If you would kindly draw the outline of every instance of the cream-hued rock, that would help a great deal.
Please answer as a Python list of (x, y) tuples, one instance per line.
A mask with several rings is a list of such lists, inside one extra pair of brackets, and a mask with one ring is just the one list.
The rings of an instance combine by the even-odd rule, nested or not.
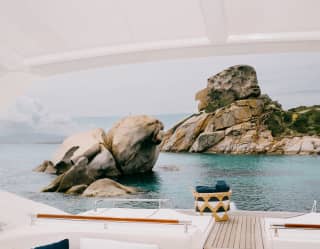
[(300, 154), (301, 154), (320, 153), (320, 138), (318, 137), (304, 136), (303, 138), (302, 136), (302, 141), (300, 150)]
[(217, 153), (243, 154), (266, 153), (271, 147), (274, 140), (269, 130), (259, 130), (255, 123), (247, 122), (243, 122), (245, 123), (238, 124), (229, 128), (225, 129), (225, 138), (221, 141), (215, 145), (210, 148), (208, 148), (206, 152)]
[(53, 163), (51, 161), (47, 160), (46, 159), (43, 163), (36, 167), (33, 171), (38, 172), (43, 172), (51, 174), (56, 174), (56, 170)]
[(58, 175), (48, 186), (45, 187), (40, 191), (45, 192), (53, 192), (57, 191), (58, 188), (60, 184), (62, 179), (64, 176), (64, 174), (60, 174), (62, 175)]
[(225, 136), (225, 132), (223, 131), (217, 131), (215, 132), (204, 132), (199, 135), (197, 139), (192, 146), (190, 150), (190, 152), (202, 152), (213, 146), (221, 141)]
[(253, 130), (249, 130), (244, 133), (239, 132), (237, 136), (230, 134), (225, 136), (225, 138), (215, 145), (208, 149), (204, 152), (219, 153), (242, 154), (269, 153), (274, 154), (301, 155), (305, 155), (320, 154), (320, 138), (315, 136), (291, 137), (286, 137), (279, 139), (273, 138), (271, 132), (267, 130), (257, 132)]
[(286, 137), (278, 141), (274, 144), (272, 148), (273, 152), (282, 152), (283, 154), (294, 155), (298, 154), (302, 155), (319, 154), (320, 152), (320, 137), (314, 136), (303, 136), (301, 137)]
[(248, 131), (241, 135), (229, 135), (227, 136), (220, 142), (207, 150), (206, 152), (217, 153), (243, 154), (263, 153), (265, 146), (269, 145), (267, 144), (266, 143), (263, 147), (258, 141), (256, 137), (257, 133), (253, 130), (249, 131)]
[(270, 152), (274, 142), (274, 139), (272, 135), (270, 130), (266, 130), (262, 131), (259, 131), (257, 135), (258, 135), (257, 138), (255, 145), (255, 149), (257, 153), (268, 153)]
[(130, 116), (123, 119), (116, 123), (107, 134), (106, 139), (106, 146), (113, 155), (117, 164), (117, 168), (125, 175), (137, 173), (142, 173), (151, 171), (159, 155), (159, 144), (161, 143), (163, 136), (163, 124), (158, 119), (144, 115), (138, 116)]
[(73, 187), (81, 185), (89, 185), (97, 179), (102, 178), (108, 176), (118, 176), (119, 172), (116, 167), (115, 161), (113, 157), (110, 152), (106, 148), (96, 155), (90, 163), (88, 162), (88, 158), (84, 156), (78, 159), (77, 158), (77, 163), (64, 173), (59, 176), (50, 184), (42, 190), (43, 192), (54, 191), (72, 193), (74, 194), (78, 192), (78, 189), (72, 189)]
[(125, 186), (110, 179), (106, 178), (102, 179), (101, 179), (94, 182), (84, 191), (82, 195), (88, 197), (110, 197), (129, 194), (133, 194), (137, 192), (135, 188)]
[(175, 129), (172, 135), (165, 140), (163, 141), (162, 148), (163, 151), (188, 151), (191, 147), (200, 133), (204, 131), (204, 130), (207, 125), (207, 123), (211, 116), (211, 114), (201, 113), (200, 114), (192, 116)]
[(163, 124), (158, 120), (152, 117), (144, 115), (138, 116), (130, 116), (123, 119), (116, 123), (107, 134), (101, 129), (96, 129), (86, 132), (84, 132), (68, 137), (59, 148), (54, 157), (55, 164), (49, 161), (46, 161), (35, 169), (41, 173), (49, 168), (49, 166), (53, 168), (58, 177), (42, 190), (44, 192), (64, 192), (73, 194), (77, 194), (84, 190), (84, 186), (88, 185), (99, 179), (107, 177), (116, 177), (121, 175), (125, 175), (143, 173), (151, 171), (158, 157), (161, 143), (163, 136)]
[(260, 96), (260, 88), (259, 88), (255, 69), (253, 67), (246, 65), (238, 65), (230, 67), (215, 75), (208, 79), (208, 83), (206, 88), (200, 91), (196, 94), (196, 98), (199, 102), (198, 107), (199, 111), (205, 110), (208, 112), (214, 111), (219, 108), (226, 106), (235, 101), (241, 99), (253, 98)]
[(100, 178), (109, 176), (110, 177), (115, 177), (120, 175), (121, 174), (119, 170), (117, 168), (115, 160), (113, 156), (110, 151), (104, 148), (103, 148), (92, 160), (87, 166), (87, 172), (89, 176), (95, 179), (99, 179)]
[(285, 154), (299, 154), (301, 149), (302, 139), (299, 137), (293, 137), (295, 138), (290, 138), (284, 139), (284, 144), (283, 149)]
[(246, 65), (238, 65), (228, 68), (208, 79), (207, 87), (196, 94), (196, 100), (199, 100), (199, 113), (193, 114), (177, 124), (166, 132), (165, 138), (162, 143), (162, 151), (183, 152), (228, 153), (235, 154), (273, 153), (274, 154), (320, 154), (320, 106), (298, 107), (285, 111), (278, 102), (273, 100), (266, 94), (261, 95), (256, 74), (254, 68)]
[(250, 122), (245, 122), (233, 126), (226, 129), (225, 130), (225, 134), (228, 135), (238, 135), (244, 133), (246, 131), (251, 130), (255, 130), (256, 128), (255, 124)]
[(87, 163), (88, 163), (88, 159), (84, 157), (83, 157), (78, 160), (77, 164), (71, 167), (68, 171), (64, 173), (62, 178), (56, 191), (60, 192), (64, 192), (68, 190), (72, 187), (77, 185), (81, 185), (83, 184), (88, 185), (94, 181), (95, 179), (88, 174)]
[(55, 179), (46, 187), (41, 191), (46, 192), (54, 192), (52, 191), (64, 192), (66, 191), (75, 195), (78, 191), (69, 188), (80, 185), (87, 185), (91, 183), (97, 179), (102, 178), (108, 176), (118, 176), (121, 174), (116, 167), (115, 161), (112, 155), (108, 150), (104, 148), (96, 155), (89, 161), (90, 157), (85, 157), (91, 153), (84, 153), (82, 157), (78, 158), (75, 165), (70, 165), (70, 168), (61, 174)]
[(246, 100), (242, 100), (236, 101), (229, 106), (220, 109), (216, 111), (214, 119), (214, 126), (216, 130), (224, 129), (235, 125), (238, 124), (249, 121), (251, 118), (257, 116), (261, 114), (263, 109), (263, 100), (259, 99), (248, 99)]
[(70, 188), (64, 193), (69, 194), (75, 195), (82, 194), (88, 186), (89, 185), (83, 184), (79, 184), (81, 185), (76, 185)]
[(97, 128), (92, 130), (75, 134), (65, 139), (61, 145), (60, 145), (55, 154), (53, 157), (52, 161), (55, 165), (56, 164), (60, 161), (62, 161), (66, 154), (70, 149), (74, 147), (79, 147), (71, 154), (70, 159), (75, 161), (75, 159), (81, 157), (84, 153), (97, 144), (104, 144), (105, 138), (106, 135), (104, 130), (100, 128)]

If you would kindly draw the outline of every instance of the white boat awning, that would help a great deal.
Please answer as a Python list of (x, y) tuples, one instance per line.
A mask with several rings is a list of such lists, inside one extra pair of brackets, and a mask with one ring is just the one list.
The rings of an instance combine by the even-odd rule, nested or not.
[(246, 53), (260, 53), (302, 51), (320, 51), (320, 19), (318, 13), (320, 2), (316, 0), (285, 0), (281, 1), (273, 0), (266, 1), (246, 0), (135, 0), (100, 0), (82, 1), (72, 0), (66, 1), (20, 0), (3, 0), (0, 4), (0, 29), (1, 33), (0, 60), (0, 72), (24, 69), (38, 74), (45, 75), (102, 66), (177, 58)]
[(133, 0), (100, 0), (80, 1), (76, 0), (60, 1), (36, 0), (1, 0), (0, 8), (0, 87), (5, 90), (0, 92), (0, 109), (4, 109), (16, 97), (22, 94), (36, 78), (62, 73), (114, 65), (182, 58), (189, 58), (219, 55), (308, 51), (320, 51), (320, 19), (319, 15), (320, 1), (314, 0), (270, 0), (266, 1), (246, 0)]

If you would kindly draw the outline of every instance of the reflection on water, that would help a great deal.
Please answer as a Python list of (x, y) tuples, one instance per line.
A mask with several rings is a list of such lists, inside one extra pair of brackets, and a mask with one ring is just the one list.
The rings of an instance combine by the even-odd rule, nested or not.
[(153, 172), (147, 173), (142, 175), (140, 174), (128, 176), (124, 176), (116, 180), (125, 185), (126, 185), (135, 187), (144, 192), (147, 188), (149, 192), (157, 192), (159, 191), (159, 187), (161, 184), (161, 177), (158, 172)]
[[(139, 175), (117, 179), (122, 183), (140, 188), (141, 192), (133, 196), (128, 196), (124, 198), (168, 198), (173, 201), (165, 205), (181, 208), (193, 208), (193, 202), (191, 191), (195, 185), (209, 185), (220, 179), (224, 179), (232, 186), (233, 194), (232, 198), (238, 209), (253, 210), (277, 210), (300, 211), (310, 211), (313, 199), (320, 200), (320, 157), (304, 156), (265, 156), (259, 155), (245, 156), (189, 154), (162, 153), (153, 172), (143, 176)], [(40, 193), (40, 189), (48, 184), (56, 176), (32, 172), (32, 169), (44, 159), (50, 158), (57, 145), (7, 145), (1, 144), (0, 149), (0, 188), (17, 193), (23, 196), (52, 205), (67, 211), (75, 213), (93, 208), (95, 199), (76, 196), (71, 196), (58, 193)], [(141, 207), (141, 203), (125, 203), (121, 205)], [(100, 206), (111, 206), (110, 202), (106, 201)], [(156, 204), (148, 203), (149, 207)]]

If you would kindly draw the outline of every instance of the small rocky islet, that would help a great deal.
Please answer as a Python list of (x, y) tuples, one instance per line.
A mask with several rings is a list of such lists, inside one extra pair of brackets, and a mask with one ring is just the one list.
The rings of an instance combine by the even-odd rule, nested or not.
[(113, 180), (125, 175), (144, 174), (151, 171), (158, 158), (160, 150), (168, 152), (179, 152), (241, 154), (296, 154), (303, 155), (320, 154), (320, 106), (299, 107), (288, 110), (284, 110), (278, 102), (272, 100), (267, 94), (261, 94), (255, 69), (247, 65), (239, 65), (228, 68), (208, 79), (207, 87), (197, 93), (196, 98), (199, 102), (198, 108), (199, 112), (187, 117), (165, 132), (162, 122), (155, 118), (146, 115), (130, 116), (120, 120), (107, 132), (100, 128), (70, 136), (64, 140), (51, 161), (47, 160), (37, 167), (35, 171), (58, 175), (42, 192), (58, 192), (88, 196), (107, 197), (137, 193), (137, 189), (125, 186)]
[(199, 112), (191, 115), (180, 122), (167, 131), (161, 145), (162, 151), (173, 152), (194, 152), (236, 154), (298, 154), (303, 155), (320, 154), (320, 106), (307, 107), (303, 106), (287, 110), (284, 110), (279, 102), (272, 100), (267, 94), (261, 94), (255, 69), (247, 65), (239, 65), (230, 67), (208, 79), (207, 87), (197, 93), (196, 98), (199, 102), (198, 108)]
[(93, 196), (106, 197), (137, 193), (137, 189), (125, 186), (109, 178), (117, 178), (124, 175), (141, 174), (150, 172), (157, 160), (160, 150), (159, 144), (161, 143), (163, 134), (163, 124), (155, 118), (144, 115), (138, 116), (130, 116), (123, 119), (116, 123), (107, 133), (102, 129), (98, 128), (90, 131), (73, 135), (65, 139), (58, 149), (56, 153), (51, 161), (46, 160), (33, 171), (48, 173), (57, 175), (57, 177), (46, 187), (41, 191), (46, 192), (58, 192), (70, 194), (81, 194), (84, 196)]

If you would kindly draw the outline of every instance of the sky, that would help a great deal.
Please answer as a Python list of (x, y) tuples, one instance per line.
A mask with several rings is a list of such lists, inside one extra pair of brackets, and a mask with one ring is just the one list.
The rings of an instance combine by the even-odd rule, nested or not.
[(113, 116), (135, 114), (159, 114), (182, 113), (192, 113), (197, 111), (197, 104), (194, 98), (196, 92), (206, 87), (207, 78), (230, 66), (240, 64), (247, 64), (256, 68), (258, 80), (262, 93), (266, 93), (275, 100), (279, 101), (285, 109), (300, 105), (307, 105), (320, 104), (320, 53), (292, 53), (286, 54), (251, 55), (224, 56), (166, 61), (126, 65), (121, 65), (59, 75), (37, 81), (28, 90), (25, 97), (30, 103), (30, 99), (35, 100), (38, 105), (43, 105), (48, 112), (70, 117), (89, 116)]

